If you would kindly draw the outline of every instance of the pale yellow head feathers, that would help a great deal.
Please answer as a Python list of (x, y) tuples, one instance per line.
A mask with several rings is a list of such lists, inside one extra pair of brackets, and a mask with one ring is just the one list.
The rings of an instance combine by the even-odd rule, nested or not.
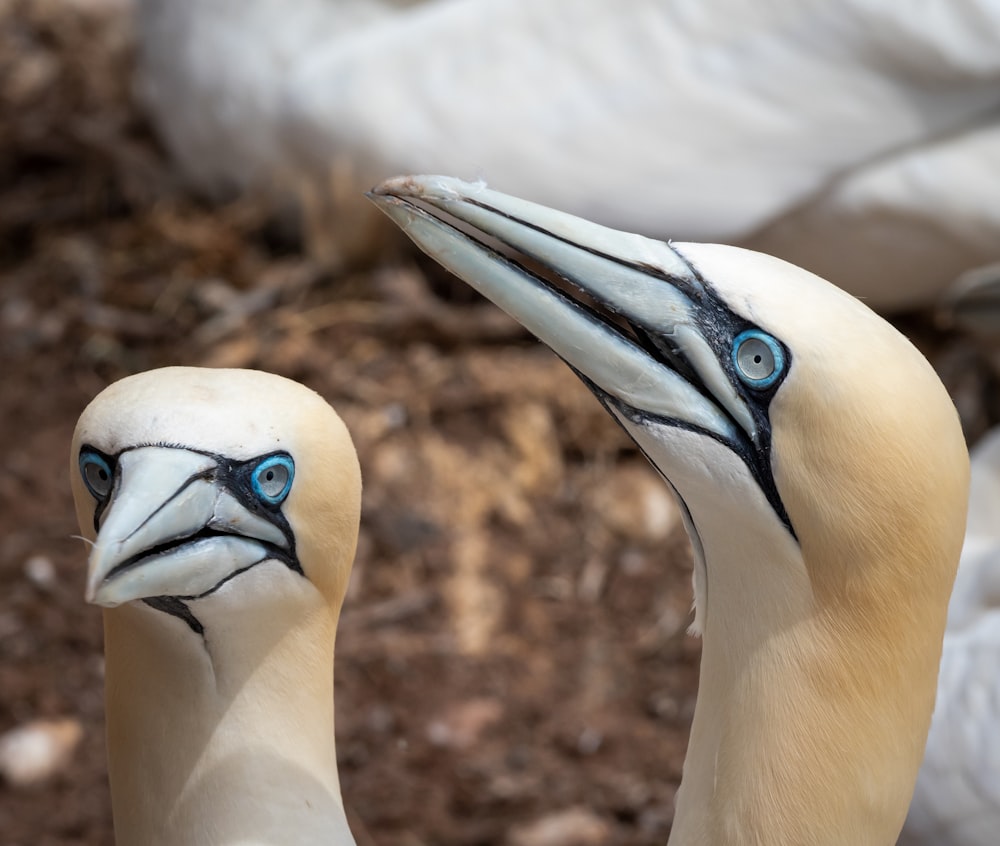
[[(739, 519), (740, 503), (727, 495), (691, 504), (709, 550), (707, 579), (708, 625), (699, 704), (704, 722), (697, 721), (685, 777), (705, 790), (711, 780), (723, 795), (744, 797), (745, 806), (731, 818), (745, 836), (752, 814), (776, 842), (892, 843), (905, 814), (929, 726), (948, 601), (963, 539), (968, 487), (968, 456), (955, 408), (930, 365), (905, 337), (857, 300), (799, 268), (760, 254), (723, 247), (684, 244), (677, 247), (734, 311), (783, 341), (791, 353), (788, 372), (768, 405), (773, 478), (801, 548), (798, 552), (772, 536), (755, 546), (754, 534), (767, 527), (759, 512), (739, 543), (720, 540)], [(712, 759), (721, 725), (728, 734), (727, 767)], [(730, 509), (717, 518), (705, 513), (714, 508)], [(752, 690), (753, 709), (739, 698)], [(704, 820), (721, 810), (713, 801)]]
[(95, 499), (83, 481), (78, 462), (82, 446), (92, 447), (111, 457), (144, 446), (170, 447), (240, 461), (279, 451), (287, 452), (294, 459), (294, 481), (280, 508), (294, 535), (295, 555), (306, 577), (338, 608), (342, 600), (355, 548), (360, 508), (360, 469), (348, 430), (330, 406), (314, 392), (290, 380), (258, 371), (171, 367), (134, 375), (111, 385), (89, 404), (78, 422), (71, 451), (70, 472), (80, 529), (89, 540), (95, 538)]
[[(773, 433), (772, 460), (776, 484), (800, 541), (815, 592), (828, 601), (858, 602), (866, 586), (872, 597), (902, 618), (910, 602), (931, 601), (936, 613), (943, 612), (963, 539), (968, 483), (968, 455), (955, 408), (931, 366), (904, 336), (856, 299), (799, 268), (758, 253), (708, 245), (681, 245), (681, 250), (733, 309), (781, 339), (791, 349), (791, 367), (768, 409)], [(863, 562), (867, 568), (854, 573), (836, 571), (833, 560), (845, 566)], [(872, 569), (875, 562), (889, 571)]]

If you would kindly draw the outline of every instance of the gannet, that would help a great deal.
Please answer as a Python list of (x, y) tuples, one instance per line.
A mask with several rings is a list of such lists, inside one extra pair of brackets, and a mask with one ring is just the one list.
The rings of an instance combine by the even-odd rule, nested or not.
[(72, 487), (81, 531), (91, 544), (85, 596), (104, 609), (109, 770), (116, 840), (119, 846), (173, 846), (254, 844), (336, 846), (353, 844), (341, 800), (335, 755), (333, 665), (335, 630), (355, 550), (360, 508), (360, 467), (346, 427), (325, 400), (297, 383), (262, 372), (173, 367), (130, 376), (106, 388), (81, 414), (70, 450)]
[[(792, 260), (884, 309), (926, 304), (963, 272), (1000, 259), (1000, 214), (996, 200), (1000, 162), (1000, 6), (992, 0), (931, 0), (919, 6), (887, 0), (835, 4), (819, 0), (700, 0), (637, 0), (624, 4), (583, 0), (137, 0), (138, 90), (167, 146), (189, 177), (204, 187), (280, 184), (312, 210), (325, 208), (322, 194), (332, 192), (339, 203), (388, 172), (449, 172), (485, 179), (503, 190), (619, 228), (651, 235), (749, 245)], [(359, 216), (352, 205), (325, 234), (326, 239)]]
[(1000, 523), (996, 517), (1000, 503), (1000, 430), (994, 430), (972, 450), (969, 514), (964, 545), (950, 605), (938, 685), (937, 701), (923, 763), (899, 846), (995, 846), (1000, 818), (1000, 734), (997, 729), (1000, 712)]
[[(525, 325), (570, 365), (676, 492), (694, 550), (695, 629), (704, 637), (698, 697), (669, 843), (673, 846), (802, 846), (891, 846), (898, 836), (911, 798), (930, 723), (949, 596), (962, 543), (968, 488), (968, 456), (954, 406), (929, 364), (903, 336), (859, 301), (806, 271), (769, 256), (733, 247), (656, 241), (614, 230), (474, 184), (430, 176), (395, 178), (374, 189), (372, 198), (421, 248)], [(517, 254), (513, 260), (501, 254), (495, 241)]]

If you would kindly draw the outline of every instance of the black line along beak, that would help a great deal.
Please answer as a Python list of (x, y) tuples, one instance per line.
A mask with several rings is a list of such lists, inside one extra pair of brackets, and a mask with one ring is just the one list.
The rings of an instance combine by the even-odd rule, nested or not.
[(110, 608), (132, 600), (159, 597), (197, 598), (208, 594), (235, 575), (271, 557), (288, 562), (292, 552), (288, 533), (265, 515), (252, 512), (227, 487), (217, 457), (182, 448), (148, 446), (123, 451), (117, 461), (115, 484), (101, 517), (101, 524), (88, 564), (86, 600)]
[(442, 176), (407, 176), (386, 180), (368, 195), (426, 253), (512, 316), (567, 362), (604, 403), (638, 424), (647, 419), (702, 432), (723, 442), (743, 458), (782, 520), (791, 528), (776, 488), (770, 466), (770, 435), (766, 406), (770, 392), (757, 397), (737, 386), (733, 341), (753, 325), (732, 312), (677, 248), (667, 243), (612, 229), (474, 184)]
[[(758, 421), (734, 387), (706, 330), (705, 310), (716, 303), (689, 264), (667, 243), (602, 227), (594, 223), (476, 185), (444, 177), (402, 177), (381, 183), (369, 197), (432, 257), (514, 317), (601, 391), (634, 411), (682, 422), (730, 441), (741, 438), (757, 441)], [(493, 238), (542, 265), (597, 306), (585, 304), (546, 278), (489, 246), (483, 235)]]

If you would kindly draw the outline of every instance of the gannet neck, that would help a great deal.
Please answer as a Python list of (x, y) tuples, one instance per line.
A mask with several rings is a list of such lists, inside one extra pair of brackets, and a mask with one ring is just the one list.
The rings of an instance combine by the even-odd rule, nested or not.
[[(725, 600), (712, 591), (713, 606), (704, 634), (698, 697), (669, 846), (759, 846), (777, 844), (888, 846), (896, 841), (921, 756), (934, 694), (920, 680), (933, 676), (941, 638), (913, 636), (912, 643), (879, 643), (874, 651), (871, 633), (858, 629), (852, 614), (822, 608), (818, 598), (780, 608), (781, 600), (771, 597), (769, 612), (783, 612), (780, 623), (765, 631), (742, 628), (738, 636)], [(805, 569), (802, 559), (752, 561), (755, 571)]]
[[(775, 476), (797, 534), (794, 540), (777, 521), (765, 519), (766, 501), (739, 484), (713, 487), (708, 501), (698, 462), (678, 458), (671, 463), (671, 479), (691, 509), (690, 519), (703, 556), (704, 643), (698, 700), (670, 844), (865, 844), (887, 846), (894, 843), (909, 803), (932, 712), (948, 597), (961, 544), (968, 475), (967, 455), (952, 406), (930, 367), (904, 344), (898, 344), (894, 358), (853, 381), (850, 400), (829, 385), (820, 402), (804, 393), (802, 375), (789, 375), (788, 389), (773, 405)], [(703, 445), (701, 459), (722, 465), (721, 446)], [(694, 452), (678, 432), (668, 444), (675, 454)], [(823, 439), (802, 437), (825, 423)], [(835, 413), (840, 426), (828, 426)], [(655, 455), (652, 440), (643, 447)]]
[(230, 627), (207, 625), (202, 639), (194, 637), (183, 622), (137, 602), (104, 611), (109, 768), (117, 843), (121, 846), (190, 846), (194, 844), (285, 844), (293, 831), (296, 844), (352, 844), (339, 791), (334, 734), (333, 658), (336, 617), (325, 601), (305, 584), (297, 604), (258, 615), (252, 626)]
[[(640, 446), (651, 454), (664, 436), (680, 458), (671, 467), (671, 481), (682, 501), (696, 505), (687, 515), (696, 550), (696, 582), (705, 613), (699, 615), (703, 642), (698, 696), (669, 845), (674, 846), (748, 846), (752, 844), (889, 844), (899, 802), (894, 786), (899, 780), (880, 770), (891, 757), (880, 739), (873, 760), (857, 748), (859, 727), (852, 720), (860, 712), (879, 720), (880, 697), (873, 702), (855, 694), (851, 679), (843, 677), (856, 672), (856, 656), (870, 649), (861, 633), (850, 634), (851, 616), (822, 606), (800, 545), (781, 522), (767, 516), (770, 506), (766, 497), (739, 483), (714, 488), (710, 507), (704, 507), (703, 462), (724, 462), (726, 446), (701, 440), (701, 454), (693, 450), (698, 434), (678, 429), (655, 433), (636, 428), (630, 430)], [(900, 743), (909, 729), (899, 728)]]
[(104, 607), (109, 767), (118, 846), (244, 846), (248, 844), (354, 846), (339, 793), (335, 748), (333, 665), (336, 626), (348, 582), (360, 517), (361, 479), (356, 452), (344, 423), (321, 397), (289, 379), (254, 371), (168, 368), (124, 378), (101, 393), (80, 416), (71, 451), (73, 490), (82, 534), (92, 542), (87, 579), (87, 599)]

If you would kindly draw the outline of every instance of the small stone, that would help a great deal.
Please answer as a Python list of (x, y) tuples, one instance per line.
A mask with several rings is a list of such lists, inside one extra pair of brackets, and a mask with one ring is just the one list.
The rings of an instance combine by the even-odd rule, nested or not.
[(408, 423), (409, 415), (406, 406), (397, 402), (388, 404), (382, 408), (381, 412), (384, 423), (387, 430), (396, 430), (404, 427)]
[(650, 569), (648, 557), (639, 550), (630, 548), (625, 550), (622, 554), (619, 560), (619, 567), (624, 574), (631, 577), (636, 577), (644, 574)]
[(0, 611), (0, 640), (4, 640), (20, 633), (24, 627), (23, 621), (14, 611)]
[(382, 735), (387, 734), (395, 728), (396, 722), (395, 718), (391, 709), (381, 704), (376, 704), (369, 711), (366, 720), (368, 728), (375, 733)]
[(23, 331), (31, 327), (35, 320), (35, 311), (30, 301), (22, 298), (12, 297), (6, 301), (0, 309), (0, 324), (12, 332)]
[(36, 586), (45, 590), (50, 589), (56, 582), (56, 571), (53, 562), (47, 557), (43, 555), (33, 555), (26, 560), (23, 568), (25, 576)]
[(0, 773), (9, 784), (18, 787), (33, 785), (47, 780), (67, 766), (83, 735), (82, 723), (73, 718), (63, 718), (56, 720), (36, 720), (13, 729), (0, 736)]
[(531, 823), (514, 827), (508, 838), (508, 846), (601, 846), (609, 841), (611, 832), (606, 822), (586, 808), (576, 807), (547, 815)]
[(589, 756), (597, 753), (603, 744), (604, 736), (602, 732), (597, 729), (590, 727), (585, 727), (581, 732), (577, 740), (577, 749), (578, 753), (584, 756)]
[(467, 749), (475, 745), (485, 730), (499, 721), (503, 715), (503, 708), (498, 700), (490, 698), (476, 698), (451, 707), (444, 716), (434, 720), (427, 726), (427, 738), (434, 746), (461, 749)]
[(60, 64), (54, 56), (46, 51), (25, 51), (7, 70), (8, 77), (5, 81), (5, 96), (15, 108), (24, 108), (34, 101), (41, 97), (42, 93), (53, 85), (58, 75)]

